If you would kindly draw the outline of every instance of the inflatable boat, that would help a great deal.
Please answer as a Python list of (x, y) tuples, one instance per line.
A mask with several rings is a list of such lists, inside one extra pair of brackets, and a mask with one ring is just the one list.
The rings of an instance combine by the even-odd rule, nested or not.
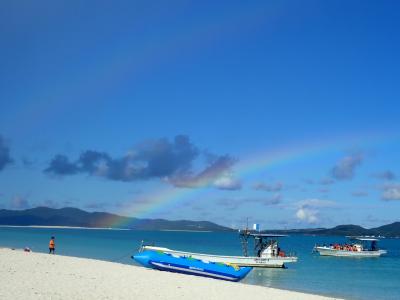
[(138, 253), (132, 257), (135, 261), (146, 267), (159, 270), (194, 275), (230, 281), (239, 281), (242, 279), (251, 271), (252, 267), (240, 267), (231, 264), (211, 262), (189, 257), (181, 256), (177, 256), (159, 251), (147, 251), (149, 250)]

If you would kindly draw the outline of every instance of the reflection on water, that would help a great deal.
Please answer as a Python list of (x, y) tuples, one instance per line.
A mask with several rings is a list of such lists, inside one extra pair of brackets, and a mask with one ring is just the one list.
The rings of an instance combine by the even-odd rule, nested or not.
[(284, 280), (284, 278), (289, 274), (285, 273), (289, 270), (285, 269), (261, 268), (255, 268), (243, 281), (243, 283), (248, 283), (270, 287), (275, 287), (274, 283)]

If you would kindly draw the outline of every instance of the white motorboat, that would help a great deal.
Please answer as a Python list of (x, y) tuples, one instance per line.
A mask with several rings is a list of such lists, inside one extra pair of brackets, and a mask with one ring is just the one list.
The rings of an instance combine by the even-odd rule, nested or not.
[(387, 251), (378, 248), (378, 244), (379, 239), (370, 237), (348, 237), (352, 242), (348, 244), (343, 245), (337, 244), (332, 244), (328, 246), (324, 245), (316, 245), (313, 250), (317, 252), (322, 256), (352, 257), (379, 257), (387, 253)]
[[(196, 253), (174, 250), (162, 247), (143, 245), (142, 244), (141, 251), (147, 250), (158, 251), (178, 257), (188, 257), (204, 261), (229, 264), (233, 264), (242, 267), (276, 268), (284, 268), (286, 263), (297, 262), (297, 257), (293, 255), (286, 255), (286, 253), (279, 248), (277, 238), (285, 237), (285, 235), (272, 234), (252, 233), (246, 229), (245, 231), (239, 232), (241, 239), (243, 248), (244, 256), (230, 256)], [(254, 238), (254, 248), (255, 256), (248, 256), (248, 238)]]

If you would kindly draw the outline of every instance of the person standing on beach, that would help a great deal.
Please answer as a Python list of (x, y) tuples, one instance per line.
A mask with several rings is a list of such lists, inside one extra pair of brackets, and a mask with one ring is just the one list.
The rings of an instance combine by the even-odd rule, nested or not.
[(49, 244), (49, 254), (55, 254), (55, 238), (56, 237), (52, 236), (50, 241)]

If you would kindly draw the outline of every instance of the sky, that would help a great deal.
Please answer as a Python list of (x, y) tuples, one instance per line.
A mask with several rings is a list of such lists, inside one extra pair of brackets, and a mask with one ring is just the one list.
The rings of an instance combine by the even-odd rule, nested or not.
[(349, 223), (374, 227), (400, 220), (400, 102), (400, 3), (396, 1), (222, 1), (2, 1), (0, 7), (0, 209), (24, 209), (38, 206), (79, 208), (89, 211), (105, 211), (141, 218), (206, 220), (237, 228), (249, 223), (260, 223), (262, 229), (326, 227)]

